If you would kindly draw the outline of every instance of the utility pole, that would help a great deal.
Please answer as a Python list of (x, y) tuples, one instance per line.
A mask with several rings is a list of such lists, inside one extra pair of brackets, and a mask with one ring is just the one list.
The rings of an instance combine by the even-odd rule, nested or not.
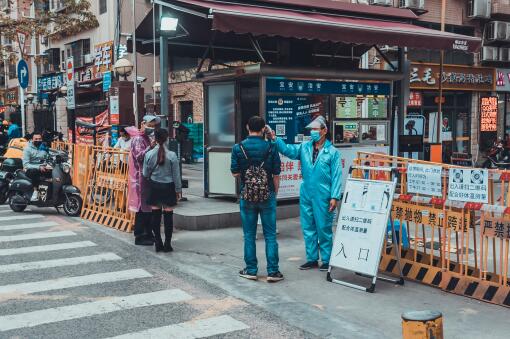
[[(440, 55), (439, 80), (439, 91), (438, 110), (437, 114), (436, 135), (436, 143), (440, 143), (442, 145), (441, 137), (442, 127), (442, 121), (443, 91), (442, 78), (444, 67), (444, 50), (440, 50)], [(441, 31), (444, 32), (445, 30), (445, 24), (446, 4), (446, 0), (441, 0)]]
[(133, 102), (134, 106), (135, 124), (138, 128), (139, 124), (138, 101), (138, 84), (137, 61), (136, 38), (136, 20), (135, 1), (137, 0), (132, 0), (133, 23), (133, 53), (134, 59), (133, 58), (134, 69), (134, 98)]

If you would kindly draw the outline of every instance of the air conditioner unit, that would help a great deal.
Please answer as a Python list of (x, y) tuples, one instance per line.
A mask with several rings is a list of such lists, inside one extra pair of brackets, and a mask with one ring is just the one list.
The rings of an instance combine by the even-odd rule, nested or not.
[(94, 58), (93, 58), (92, 54), (87, 54), (83, 56), (84, 64), (92, 64), (94, 62)]
[(468, 18), (490, 18), (491, 14), (491, 0), (469, 0), (468, 5), (468, 15), (467, 13)]
[(392, 6), (393, 4), (393, 0), (369, 0), (370, 5), (388, 6)]
[(508, 39), (508, 25), (506, 22), (498, 21), (490, 21), (485, 27), (485, 39), (490, 42), (495, 41), (507, 41)]
[(410, 9), (415, 10), (423, 10), (425, 7), (425, 1), (423, 0), (400, 0), (399, 7), (402, 8)]
[(487, 46), (483, 46), (482, 51), (482, 61), (498, 61), (498, 48), (496, 47)]
[(509, 62), (510, 60), (510, 48), (499, 48), (499, 61), (504, 62)]

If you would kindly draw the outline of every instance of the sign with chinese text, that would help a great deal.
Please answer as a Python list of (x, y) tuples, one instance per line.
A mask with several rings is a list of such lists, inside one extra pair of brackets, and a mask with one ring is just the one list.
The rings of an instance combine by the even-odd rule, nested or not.
[(109, 104), (110, 116), (110, 123), (113, 125), (118, 124), (120, 123), (119, 114), (119, 96), (110, 95), (109, 99), (110, 105)]
[(66, 59), (66, 70), (67, 104), (67, 108), (70, 109), (74, 109), (75, 107), (75, 89), (74, 68), (74, 62), (73, 57), (70, 57)]
[(318, 115), (325, 115), (325, 111), (328, 103), (327, 97), (319, 96), (268, 96), (266, 99), (266, 119), (269, 126), (275, 131), (276, 135), (284, 140), (288, 143), (299, 143), (304, 141), (304, 135), (306, 130), (306, 126)]
[[(366, 99), (368, 109), (367, 116), (368, 118), (379, 119), (386, 119), (387, 117), (387, 113), (388, 107), (387, 98), (383, 96), (378, 96), (380, 97), (371, 97)], [(363, 114), (362, 112), (362, 115), (364, 118)]]
[(278, 199), (294, 198), (298, 198), (300, 195), (300, 188), (302, 181), (301, 162), (297, 160), (292, 160), (282, 155), (281, 156), (281, 162), (280, 185), (278, 195)]
[(378, 269), (384, 237), (386, 232), (389, 213), (391, 209), (395, 187), (395, 182), (385, 181), (364, 180), (348, 178), (346, 184), (339, 216), (336, 234), (331, 255), (330, 265), (370, 276), (376, 276)]
[(407, 169), (407, 192), (412, 193), (436, 196), (442, 196), (442, 167), (438, 166), (418, 164), (408, 164)]
[(449, 168), (449, 178), (448, 197), (450, 200), (467, 202), (488, 203), (488, 171), (481, 169), (471, 169)]
[(93, 72), (93, 78), (100, 78), (104, 72), (113, 71), (113, 41), (110, 41), (99, 44), (94, 45), (94, 59), (95, 57)]
[(111, 86), (112, 78), (111, 72), (109, 71), (104, 73), (103, 74), (103, 92), (108, 92)]
[(64, 75), (62, 74), (52, 74), (54, 75), (42, 76), (37, 79), (37, 86), (38, 92), (51, 91), (58, 89), (59, 89), (65, 84), (64, 79)]
[(497, 132), (498, 116), (498, 98), (495, 96), (491, 96), (487, 97), (480, 97), (480, 132)]
[(6, 92), (4, 94), (4, 104), (7, 105), (17, 105), (18, 103), (18, 88), (13, 88), (6, 90)]
[(414, 223), (418, 225), (428, 225), (434, 227), (440, 227), (454, 230), (455, 231), (462, 231), (462, 220), (464, 220), (464, 231), (470, 223), (470, 213), (463, 213), (450, 210), (445, 210), (427, 206), (421, 206), (414, 203), (408, 203), (394, 200), (392, 208), (392, 219), (404, 221), (409, 227), (409, 223)]
[(390, 83), (352, 82), (323, 81), (311, 80), (300, 80), (276, 78), (266, 78), (266, 93), (273, 93), (310, 94), (324, 94), (328, 95), (332, 94), (345, 95), (390, 95)]
[(411, 91), (409, 97), (408, 107), (421, 107), (423, 102), (422, 94), (421, 92)]
[(510, 92), (510, 69), (502, 69), (498, 68), (497, 70), (496, 68), (496, 91), (501, 92)]
[(444, 65), (442, 76), (440, 76), (440, 67), (438, 64), (412, 63), (410, 70), (410, 89), (439, 89), (439, 81), (442, 80), (442, 86), (444, 90), (460, 90), (483, 91), (492, 91), (496, 89), (495, 73), (495, 69), (491, 68), (467, 66), (449, 65)]
[(483, 227), (483, 235), (488, 237), (504, 239), (510, 239), (510, 219), (501, 217), (495, 217), (488, 213), (487, 212), (484, 216), (482, 227)]

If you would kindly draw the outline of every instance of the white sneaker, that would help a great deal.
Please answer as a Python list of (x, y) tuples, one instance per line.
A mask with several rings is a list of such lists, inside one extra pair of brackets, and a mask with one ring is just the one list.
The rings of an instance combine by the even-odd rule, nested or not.
[(31, 200), (32, 202), (37, 201), (38, 201), (39, 197), (38, 190), (35, 189), (31, 198)]

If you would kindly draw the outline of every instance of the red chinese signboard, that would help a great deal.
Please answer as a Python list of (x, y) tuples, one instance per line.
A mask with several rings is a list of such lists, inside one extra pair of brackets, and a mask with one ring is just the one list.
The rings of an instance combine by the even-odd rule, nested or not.
[(481, 97), (480, 102), (480, 132), (497, 132), (498, 102), (498, 98), (494, 96), (488, 97)]
[(408, 105), (410, 107), (421, 107), (422, 105), (422, 96), (421, 92), (417, 92), (411, 91), (410, 93)]

